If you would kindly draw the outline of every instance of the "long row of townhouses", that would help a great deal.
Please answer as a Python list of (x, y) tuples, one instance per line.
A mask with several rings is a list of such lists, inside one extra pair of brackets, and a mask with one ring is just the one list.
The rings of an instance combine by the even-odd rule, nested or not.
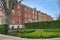
[[(22, 28), (24, 24), (24, 23), (37, 22), (49, 21), (53, 20), (53, 18), (45, 13), (41, 12), (42, 11), (37, 11), (36, 8), (31, 8), (21, 3), (17, 3), (13, 6), (15, 7), (11, 10), (10, 14), (10, 18), (9, 22), (10, 28), (14, 28), (12, 27), (17, 28)], [(1, 3), (0, 5), (0, 24), (4, 24), (5, 22), (5, 17), (3, 9), (3, 5)]]

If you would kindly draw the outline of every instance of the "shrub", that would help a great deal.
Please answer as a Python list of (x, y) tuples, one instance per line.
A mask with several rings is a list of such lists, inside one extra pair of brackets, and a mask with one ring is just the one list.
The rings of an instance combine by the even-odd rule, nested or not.
[[(20, 34), (19, 32), (18, 36), (24, 38), (53, 38), (60, 37), (60, 32), (59, 31), (55, 32), (56, 31), (52, 32), (53, 28), (52, 30), (50, 29), (46, 30), (46, 31), (39, 29), (38, 29), (34, 32), (30, 33), (26, 33)], [(54, 30), (55, 30), (55, 29), (54, 28)]]
[(20, 34), (20, 37), (25, 38), (40, 38), (41, 35), (40, 32), (41, 34), (40, 30), (36, 30), (35, 32), (27, 33)]
[(20, 33), (24, 33), (25, 29), (21, 28), (21, 29), (17, 31)]
[(37, 31), (34, 29), (29, 29), (25, 30), (25, 33), (31, 33)]
[(27, 23), (25, 23), (25, 28), (28, 29), (44, 29), (55, 28), (60, 28), (60, 20), (56, 21), (51, 21), (39, 22)]
[(18, 35), (17, 34), (16, 32), (10, 32), (9, 35), (14, 36)]
[(0, 34), (7, 34), (8, 32), (8, 24), (4, 24), (0, 25)]

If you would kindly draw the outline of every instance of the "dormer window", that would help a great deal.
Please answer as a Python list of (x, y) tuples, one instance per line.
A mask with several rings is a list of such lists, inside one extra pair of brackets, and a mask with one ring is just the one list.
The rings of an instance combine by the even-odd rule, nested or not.
[(20, 15), (20, 11), (19, 10), (17, 14), (18, 14), (19, 17)]

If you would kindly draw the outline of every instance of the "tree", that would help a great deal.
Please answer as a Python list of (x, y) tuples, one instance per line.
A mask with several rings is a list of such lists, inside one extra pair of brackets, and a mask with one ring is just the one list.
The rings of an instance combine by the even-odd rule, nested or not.
[[(4, 13), (6, 17), (5, 20), (6, 18), (5, 22), (8, 23), (10, 22), (8, 22), (10, 18), (10, 13), (13, 8), (15, 4), (16, 2), (17, 4), (17, 0), (1, 0), (4, 8), (5, 13)], [(8, 1), (8, 7), (7, 5), (6, 1), (7, 3)]]
[(60, 20), (60, 13), (57, 18), (57, 20)]
[(60, 9), (60, 0), (58, 0), (58, 6)]
[[(58, 0), (58, 6), (60, 10), (60, 0)], [(57, 20), (60, 20), (60, 13), (57, 18)]]

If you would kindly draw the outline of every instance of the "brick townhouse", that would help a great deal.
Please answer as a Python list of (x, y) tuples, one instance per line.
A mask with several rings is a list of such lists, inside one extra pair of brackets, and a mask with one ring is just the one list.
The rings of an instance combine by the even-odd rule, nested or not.
[(0, 24), (4, 24), (5, 22), (5, 17), (3, 7), (3, 5), (0, 1)]
[(23, 4), (19, 3), (17, 3), (17, 5), (16, 3), (14, 7), (11, 11), (10, 16), (10, 28), (14, 27), (15, 28), (21, 28), (25, 25), (22, 24), (26, 23), (40, 21), (38, 22), (46, 21), (50, 21), (54, 19), (50, 16), (42, 12), (36, 10), (36, 8), (31, 8)]
[[(42, 11), (37, 11), (36, 8), (31, 8), (21, 3), (16, 3), (11, 11), (10, 16), (10, 21), (9, 19), (10, 26), (9, 24), (10, 28), (14, 28), (12, 27), (16, 28), (20, 28), (24, 27), (24, 23), (36, 22), (39, 21), (37, 22), (49, 21), (53, 20), (53, 18), (45, 13), (41, 12)], [(5, 17), (4, 12), (5, 14), (3, 7), (3, 5), (0, 1), (0, 24), (4, 24), (5, 22)], [(6, 0), (7, 6), (8, 8), (8, 0)]]

